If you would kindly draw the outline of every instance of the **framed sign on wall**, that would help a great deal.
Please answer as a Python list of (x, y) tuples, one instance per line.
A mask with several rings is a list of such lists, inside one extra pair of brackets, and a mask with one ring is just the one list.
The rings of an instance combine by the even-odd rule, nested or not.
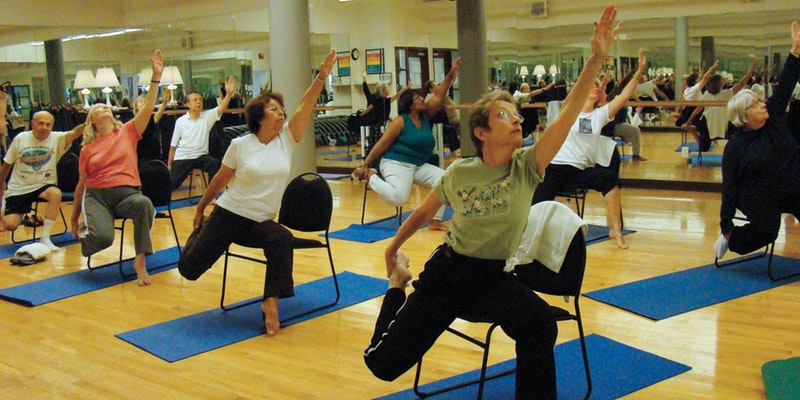
[(366, 57), (366, 70), (367, 74), (381, 74), (383, 71), (383, 49), (365, 49)]
[(337, 62), (338, 66), (337, 69), (339, 77), (346, 76), (351, 76), (351, 57), (350, 52), (337, 52)]

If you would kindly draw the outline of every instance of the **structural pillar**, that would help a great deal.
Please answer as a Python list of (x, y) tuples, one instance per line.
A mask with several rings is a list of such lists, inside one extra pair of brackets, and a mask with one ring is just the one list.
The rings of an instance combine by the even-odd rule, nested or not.
[(67, 104), (65, 77), (62, 43), (60, 39), (49, 40), (44, 42), (47, 75), (48, 77), (48, 88), (50, 96), (50, 103), (53, 105), (62, 105)]
[(688, 57), (689, 47), (688, 22), (688, 18), (684, 16), (675, 18), (674, 27), (676, 41), (675, 46), (674, 71), (675, 87), (679, 89), (675, 91), (675, 98), (672, 100), (682, 100), (683, 93), (679, 88), (682, 86), (679, 84), (684, 76), (690, 74)]
[[(457, 0), (457, 38), (459, 54), (462, 59), (458, 80), (459, 84), (460, 100), (462, 104), (474, 103), (486, 92), (488, 85), (488, 65), (486, 51), (485, 9), (483, 0)], [(461, 148), (462, 156), (472, 156), (476, 155), (475, 147), (471, 140), (468, 120), (469, 116), (467, 110), (460, 110), (460, 126)]]
[[(290, 119), (303, 94), (312, 82), (310, 59), (310, 38), (309, 7), (308, 0), (303, 1), (291, 0), (269, 0), (269, 24), (270, 38), (271, 82), (272, 89), (283, 94), (286, 110)], [(294, 150), (290, 178), (306, 172), (316, 172), (313, 115), (309, 120), (303, 138)], [(322, 60), (313, 60), (321, 63)]]
[(705, 65), (707, 71), (717, 60), (715, 50), (715, 42), (713, 36), (702, 36), (701, 39), (701, 60)]

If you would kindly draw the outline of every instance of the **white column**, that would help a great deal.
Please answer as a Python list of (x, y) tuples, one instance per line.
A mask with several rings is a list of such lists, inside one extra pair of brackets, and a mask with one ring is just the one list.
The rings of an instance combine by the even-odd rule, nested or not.
[[(286, 108), (290, 119), (302, 96), (311, 83), (310, 42), (309, 8), (308, 1), (286, 0), (269, 0), (269, 17), (271, 76), (273, 90), (283, 94)], [(291, 177), (307, 172), (316, 172), (314, 131), (313, 116), (312, 116), (302, 140), (297, 146), (292, 164)], [(314, 60), (315, 63), (323, 60)]]

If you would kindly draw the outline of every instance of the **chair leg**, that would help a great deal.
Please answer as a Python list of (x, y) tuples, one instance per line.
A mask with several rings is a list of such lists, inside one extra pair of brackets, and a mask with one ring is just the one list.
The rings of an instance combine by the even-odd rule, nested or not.
[(777, 281), (785, 279), (791, 277), (795, 276), (800, 275), (800, 271), (790, 273), (783, 275), (777, 276), (773, 269), (773, 261), (774, 241), (770, 248), (768, 260), (768, 275), (772, 281)]
[(418, 361), (413, 390), (418, 397), (424, 398), (447, 392), (478, 383), (478, 389), (477, 400), (482, 399), (483, 388), (486, 381), (507, 375), (514, 372), (516, 368), (513, 368), (488, 375), (486, 374), (488, 359), (489, 349), (493, 332), (499, 325), (497, 324), (492, 324), (487, 331), (485, 342), (483, 342), (449, 327), (445, 330), (476, 345), (484, 350), (480, 375), (479, 379), (474, 379), (428, 392), (424, 392), (420, 390), (419, 384), (421, 373), (422, 358)]
[[(222, 283), (220, 302), (220, 308), (225, 311), (229, 311), (259, 302), (263, 301), (263, 297), (250, 300), (232, 305), (225, 305), (225, 299), (227, 276), (229, 257), (239, 258), (261, 264), (266, 266), (266, 262), (262, 259), (258, 259), (251, 257), (226, 251), (225, 253), (224, 260)], [(332, 302), (315, 308), (294, 316), (280, 320), (284, 323), (307, 315), (320, 310), (326, 308), (336, 305), (340, 298), (340, 288), (337, 277), (330, 247), (330, 243), (328, 239), (328, 231), (325, 235), (329, 260), (335, 289), (335, 297)]]
[(584, 364), (585, 373), (587, 382), (587, 391), (584, 400), (586, 400), (590, 398), (592, 390), (592, 382), (591, 378), (588, 354), (582, 320), (578, 303), (577, 298), (574, 303), (575, 309), (575, 319), (578, 326)]
[[(194, 169), (190, 174), (189, 188), (189, 192), (188, 199), (189, 203), (195, 205), (199, 203), (199, 198), (196, 203), (192, 199), (192, 185), (194, 174)], [(204, 171), (200, 170), (200, 175), (204, 184), (204, 185), (207, 189), (208, 184), (205, 173)]]
[[(361, 224), (364, 225), (365, 223), (365, 215), (366, 203), (367, 199), (368, 187), (367, 183), (365, 183), (364, 190), (364, 194), (362, 203)], [(398, 219), (398, 226), (402, 225), (402, 206), (400, 207), (396, 207), (396, 215)]]
[(720, 261), (716, 256), (714, 262), (717, 268), (723, 267), (736, 264), (770, 255), (769, 262), (771, 266), (771, 256), (774, 249), (774, 242), (767, 245), (762, 252), (753, 253), (742, 256), (724, 261)]

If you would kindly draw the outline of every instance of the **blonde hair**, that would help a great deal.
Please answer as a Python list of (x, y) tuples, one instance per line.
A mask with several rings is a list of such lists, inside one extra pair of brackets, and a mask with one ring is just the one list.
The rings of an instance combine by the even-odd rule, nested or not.
[[(82, 138), (82, 146), (86, 146), (96, 139), (98, 138), (92, 119), (93, 112), (98, 108), (105, 105), (103, 104), (92, 106), (89, 111), (86, 118), (85, 125)], [(118, 129), (124, 124), (115, 118), (113, 120), (114, 130)]]

